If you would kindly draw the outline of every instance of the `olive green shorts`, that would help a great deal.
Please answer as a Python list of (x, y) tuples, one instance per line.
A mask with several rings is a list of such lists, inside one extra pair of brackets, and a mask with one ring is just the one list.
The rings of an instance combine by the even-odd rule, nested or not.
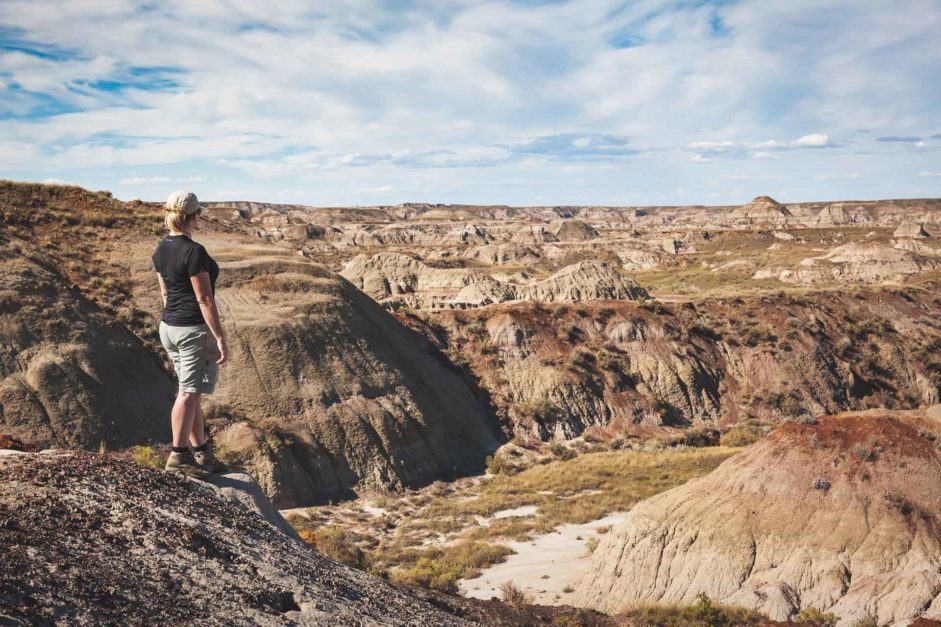
[(206, 324), (192, 326), (170, 326), (161, 321), (159, 328), (160, 339), (172, 362), (178, 379), (180, 392), (195, 392), (212, 395), (218, 376), (218, 361), (219, 355), (216, 343)]

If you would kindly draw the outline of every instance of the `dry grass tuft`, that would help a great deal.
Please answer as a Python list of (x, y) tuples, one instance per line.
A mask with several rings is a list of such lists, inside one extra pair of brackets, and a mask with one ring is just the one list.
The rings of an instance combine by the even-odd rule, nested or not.
[(511, 579), (503, 582), (500, 586), (501, 598), (507, 603), (514, 606), (521, 605), (529, 605), (533, 603), (533, 599), (531, 595), (527, 593), (516, 585)]

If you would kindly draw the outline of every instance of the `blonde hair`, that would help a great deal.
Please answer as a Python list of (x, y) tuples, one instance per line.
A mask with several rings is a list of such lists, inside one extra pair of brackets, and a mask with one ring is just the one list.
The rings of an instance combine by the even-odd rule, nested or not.
[(176, 208), (165, 208), (165, 226), (171, 233), (174, 232), (189, 234), (191, 226), (197, 214), (186, 215), (182, 209)]

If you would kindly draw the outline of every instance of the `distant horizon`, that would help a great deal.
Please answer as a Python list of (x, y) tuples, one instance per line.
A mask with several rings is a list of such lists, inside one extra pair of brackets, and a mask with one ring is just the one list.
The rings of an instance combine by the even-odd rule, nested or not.
[(319, 206), (397, 204), (408, 198), (445, 198), (456, 204), (656, 206), (698, 204), (727, 207), (764, 193), (778, 199), (900, 198), (941, 196), (941, 2), (909, 0), (903, 10), (877, 0), (769, 2), (765, 0), (500, 0), (473, 4), (464, 0), (338, 3), (287, 0), (274, 7), (224, 2), (174, 3), (5, 0), (0, 7), (0, 172), (9, 177), (111, 189), (120, 197), (161, 197), (178, 187), (224, 201), (253, 196), (277, 203)]
[[(890, 197), (882, 198), (844, 198), (789, 201), (780, 199), (768, 194), (759, 194), (745, 201), (720, 204), (708, 204), (700, 202), (651, 204), (647, 205), (632, 203), (621, 204), (601, 203), (513, 203), (489, 202), (485, 203), (463, 202), (437, 202), (417, 200), (407, 200), (398, 202), (365, 204), (361, 203), (317, 204), (299, 201), (293, 202), (273, 201), (255, 198), (234, 198), (221, 200), (210, 197), (200, 198), (200, 202), (206, 204), (217, 204), (242, 202), (275, 205), (297, 205), (320, 209), (329, 208), (357, 208), (388, 207), (411, 205), (464, 206), (477, 207), (500, 206), (515, 208), (540, 207), (544, 208), (565, 207), (586, 208), (584, 207), (617, 208), (675, 208), (691, 206), (716, 207), (742, 206), (761, 196), (768, 196), (782, 205), (798, 205), (828, 203), (869, 203), (888, 202), (941, 201), (941, 196)], [(136, 200), (149, 203), (164, 203), (166, 198), (121, 197), (108, 188), (97, 189), (62, 181), (47, 181), (0, 179), (4, 181), (19, 184), (51, 185), (79, 187), (90, 192), (108, 192), (121, 202), (130, 202)], [(168, 188), (167, 197), (176, 190)]]

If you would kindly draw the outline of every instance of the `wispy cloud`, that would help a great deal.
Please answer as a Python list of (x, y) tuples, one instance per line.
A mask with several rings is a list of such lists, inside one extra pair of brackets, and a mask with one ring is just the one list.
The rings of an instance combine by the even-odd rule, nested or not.
[(878, 137), (876, 141), (880, 142), (903, 143), (914, 143), (921, 142), (923, 138), (916, 136), (903, 136), (890, 135)]
[[(589, 0), (581, 2), (471, 2), (467, 0), (331, 3), (286, 0), (275, 7), (249, 2), (146, 2), (142, 0), (0, 1), (0, 167), (9, 176), (39, 180), (54, 177), (132, 195), (162, 196), (161, 187), (189, 183), (204, 197), (238, 194), (326, 204), (406, 198), (491, 202), (667, 203), (680, 187), (685, 197), (734, 202), (742, 190), (721, 174), (735, 159), (749, 183), (772, 182), (801, 196), (932, 195), (935, 181), (915, 173), (939, 169), (941, 111), (935, 78), (941, 73), (941, 8), (935, 0), (911, 0), (904, 13), (876, 0), (819, 4), (806, 0), (782, 3)], [(849, 161), (845, 171), (879, 171), (883, 176), (822, 181), (807, 172), (825, 172), (836, 156)]]

